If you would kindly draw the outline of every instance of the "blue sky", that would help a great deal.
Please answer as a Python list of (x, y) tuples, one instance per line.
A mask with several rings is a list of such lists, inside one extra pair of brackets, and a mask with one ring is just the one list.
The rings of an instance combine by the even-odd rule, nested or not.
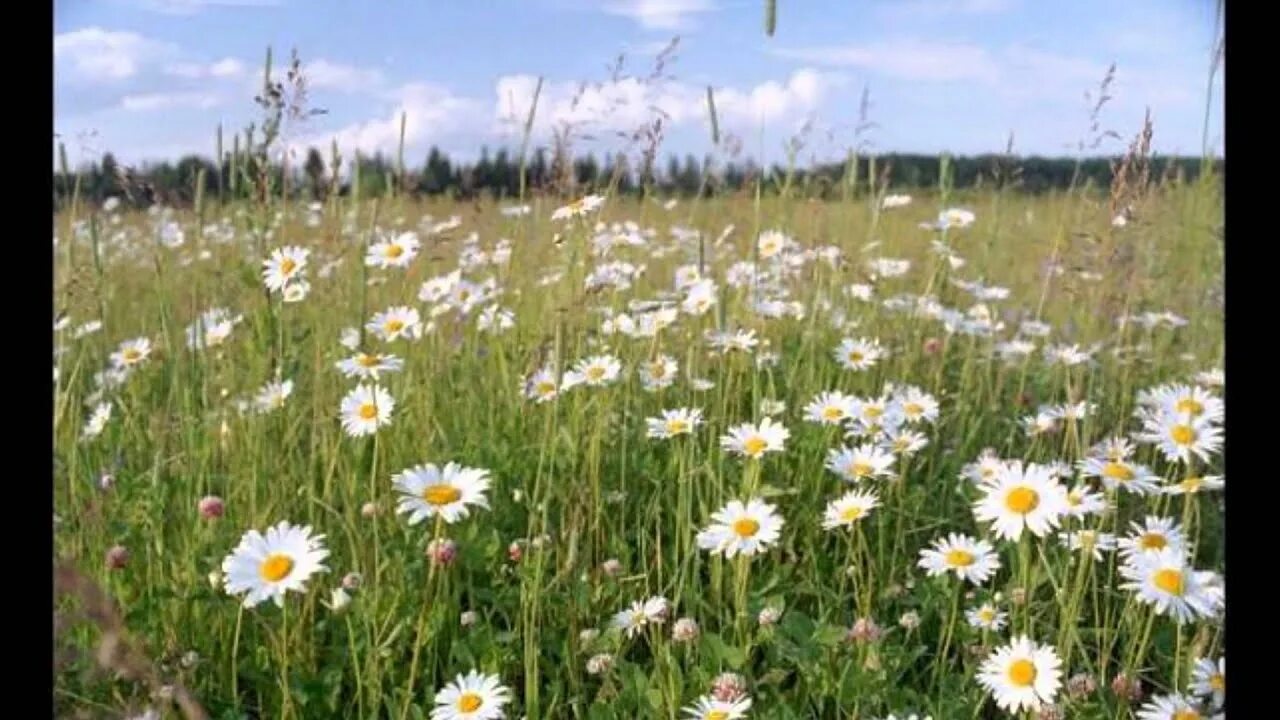
[[(762, 33), (762, 0), (477, 0), (470, 2), (310, 0), (61, 0), (55, 7), (55, 126), (75, 163), (111, 151), (128, 164), (195, 153), (213, 156), (216, 125), (238, 130), (257, 117), (252, 97), (260, 81), (265, 47), (274, 46), (278, 63), (297, 47), (310, 81), (311, 104), (329, 112), (287, 131), (291, 147), (327, 146), (335, 138), (346, 151), (395, 153), (401, 112), (407, 117), (407, 160), (417, 165), (433, 143), (460, 158), (474, 158), (482, 145), (518, 147), (520, 133), (509, 117), (525, 117), (538, 75), (545, 78), (533, 142), (548, 145), (555, 130), (568, 128), (579, 151), (626, 151), (628, 134), (653, 118), (652, 107), (666, 111), (663, 152), (703, 154), (711, 148), (704, 89), (714, 87), (722, 129), (740, 139), (744, 155), (782, 160), (784, 142), (807, 127), (800, 159), (837, 157), (859, 142), (879, 151), (978, 153), (1003, 150), (1011, 131), (1020, 154), (1067, 155), (1089, 129), (1085, 92), (1095, 90), (1112, 61), (1118, 68), (1101, 124), (1128, 139), (1139, 130), (1145, 108), (1153, 113), (1157, 153), (1200, 153), (1216, 4), (1215, 0), (838, 0), (779, 0), (778, 30), (772, 39)], [(657, 50), (678, 34), (679, 46), (662, 82), (646, 83)], [(1221, 71), (1212, 102), (1209, 140), (1216, 153), (1223, 154)], [(874, 129), (855, 135), (863, 90), (867, 90)], [(623, 76), (612, 79), (608, 67), (623, 52)]]

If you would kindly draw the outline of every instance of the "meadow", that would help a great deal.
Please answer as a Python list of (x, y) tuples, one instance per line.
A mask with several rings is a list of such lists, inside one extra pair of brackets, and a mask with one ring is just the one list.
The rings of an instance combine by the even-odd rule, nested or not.
[(1225, 718), (1222, 514), (1222, 202), (1219, 176), (1130, 184), (1120, 208), (1105, 188), (1079, 187), (1032, 196), (1013, 189), (940, 187), (910, 195), (876, 184), (825, 202), (758, 187), (725, 197), (641, 200), (609, 194), (503, 202), (340, 197), (143, 210), (79, 200), (55, 216), (54, 522), (57, 651), (53, 700), (59, 717), (362, 718), (1161, 718)]

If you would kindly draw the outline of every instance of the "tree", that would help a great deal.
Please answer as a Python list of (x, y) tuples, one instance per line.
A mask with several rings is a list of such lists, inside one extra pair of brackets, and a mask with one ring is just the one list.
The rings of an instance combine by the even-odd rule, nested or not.
[(324, 200), (326, 184), (326, 167), (322, 156), (316, 148), (310, 147), (304, 165), (304, 171), (309, 181), (313, 199), (319, 201)]

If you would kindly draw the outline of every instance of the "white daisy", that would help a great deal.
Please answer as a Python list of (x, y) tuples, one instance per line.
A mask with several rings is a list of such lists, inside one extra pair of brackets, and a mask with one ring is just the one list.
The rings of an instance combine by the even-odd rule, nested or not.
[(654, 359), (639, 365), (637, 371), (640, 375), (642, 384), (645, 390), (652, 391), (670, 386), (675, 381), (678, 371), (678, 364), (675, 359), (667, 355), (660, 355)]
[(1176, 549), (1167, 548), (1159, 551), (1136, 553), (1130, 556), (1120, 568), (1121, 575), (1128, 580), (1122, 587), (1136, 592), (1139, 601), (1153, 606), (1158, 614), (1171, 616), (1180, 624), (1197, 617), (1212, 617), (1222, 608), (1224, 596), (1216, 575), (1208, 571), (1196, 571), (1188, 565), (1186, 557)]
[(696, 541), (700, 548), (730, 558), (740, 554), (750, 556), (763, 551), (778, 539), (783, 522), (782, 518), (776, 514), (774, 506), (757, 499), (751, 499), (744, 505), (741, 501), (732, 500), (711, 516), (712, 524), (697, 534)]
[(933, 396), (917, 388), (907, 387), (895, 399), (897, 409), (908, 424), (923, 422), (932, 423), (937, 419), (939, 412), (939, 405)]
[(146, 360), (152, 351), (151, 343), (148, 338), (142, 337), (122, 342), (117, 351), (111, 354), (109, 358), (114, 367), (121, 369), (131, 369)]
[(973, 505), (976, 520), (990, 522), (997, 537), (1017, 541), (1025, 528), (1040, 538), (1058, 525), (1067, 505), (1066, 492), (1043, 466), (1035, 464), (1024, 465), (1019, 461), (1013, 461), (1005, 464), (995, 478), (984, 486), (985, 495)]
[(525, 381), (523, 391), (526, 398), (534, 400), (540, 404), (552, 400), (558, 395), (560, 388), (553, 370), (545, 368), (535, 372)]
[(617, 358), (610, 355), (599, 355), (580, 360), (573, 369), (565, 373), (563, 384), (565, 389), (581, 384), (598, 387), (613, 383), (619, 376), (621, 369), (621, 364)]
[(1222, 708), (1225, 702), (1226, 683), (1225, 678), (1225, 656), (1221, 656), (1216, 662), (1208, 658), (1200, 658), (1195, 661), (1192, 672), (1191, 692), (1200, 697), (1211, 699), (1214, 709)]
[(894, 456), (873, 444), (864, 444), (853, 448), (843, 446), (829, 450), (825, 466), (829, 470), (835, 473), (848, 482), (853, 482), (891, 475)]
[(273, 599), (278, 606), (283, 606), (285, 593), (289, 591), (306, 592), (305, 583), (312, 574), (328, 569), (321, 563), (329, 554), (323, 543), (323, 535), (311, 535), (311, 527), (293, 526), (285, 520), (268, 529), (265, 536), (256, 530), (249, 530), (242, 538), (238, 546), (224, 559), (221, 568), (227, 593), (231, 595), (245, 594), (243, 602), (245, 607), (252, 607), (267, 599)]
[(647, 432), (647, 437), (651, 438), (666, 439), (679, 435), (691, 433), (693, 429), (702, 423), (702, 409), (690, 408), (679, 408), (671, 410), (663, 410), (660, 418), (646, 418)]
[(373, 434), (379, 428), (389, 424), (396, 403), (387, 391), (380, 387), (361, 384), (349, 392), (340, 403), (340, 416), (343, 428), (352, 438)]
[(268, 259), (264, 261), (263, 279), (266, 286), (271, 292), (280, 291), (287, 285), (299, 277), (306, 266), (310, 250), (294, 246), (287, 246), (274, 250)]
[(86, 440), (95, 438), (101, 434), (110, 418), (112, 413), (112, 405), (110, 401), (105, 401), (100, 403), (95, 407), (82, 432), (82, 437)]
[(699, 697), (692, 705), (685, 707), (682, 711), (688, 720), (739, 720), (747, 717), (747, 711), (751, 707), (752, 701), (750, 697), (742, 696), (729, 701), (719, 700), (710, 695)]
[(465, 675), (459, 674), (456, 679), (437, 692), (434, 698), (435, 705), (430, 714), (430, 720), (499, 720), (504, 717), (503, 707), (510, 701), (510, 691), (502, 685), (499, 677), (495, 675), (484, 675), (473, 669)]
[(1182, 532), (1173, 519), (1154, 516), (1146, 516), (1142, 524), (1135, 522), (1131, 523), (1131, 533), (1117, 542), (1122, 557), (1127, 559), (1135, 554), (1159, 552), (1167, 548), (1181, 554), (1185, 549), (1185, 542)]
[(263, 414), (282, 408), (293, 390), (293, 380), (275, 380), (267, 383), (255, 396), (253, 403), (256, 411)]
[(972, 627), (983, 630), (998, 631), (1004, 627), (1007, 619), (1007, 614), (998, 610), (994, 604), (987, 602), (977, 607), (966, 611), (966, 619)]
[(951, 572), (961, 579), (975, 584), (981, 584), (1000, 567), (1000, 562), (990, 543), (963, 535), (952, 533), (946, 537), (935, 540), (932, 548), (925, 548), (920, 551), (921, 558), (916, 565), (926, 570), (928, 576), (936, 576)]
[(805, 407), (805, 419), (814, 422), (827, 425), (838, 425), (848, 420), (855, 410), (856, 397), (837, 392), (822, 392)]
[(1202, 476), (1191, 476), (1170, 484), (1162, 488), (1163, 492), (1170, 495), (1194, 494), (1204, 491), (1219, 490), (1224, 487), (1225, 481), (1222, 475), (1206, 475)]
[(1138, 720), (1201, 720), (1207, 717), (1203, 707), (1198, 703), (1179, 693), (1164, 695), (1156, 695), (1149, 700), (1137, 711), (1136, 716)]
[(1091, 491), (1088, 486), (1083, 484), (1072, 488), (1066, 495), (1066, 514), (1070, 517), (1080, 518), (1092, 514), (1100, 514), (1107, 509), (1107, 500), (1101, 495)]
[(1078, 466), (1083, 477), (1097, 477), (1108, 490), (1120, 489), (1140, 495), (1158, 492), (1160, 479), (1146, 467), (1120, 458), (1111, 459), (1105, 456), (1091, 456), (1081, 461)]
[(391, 355), (361, 352), (352, 357), (341, 360), (335, 364), (345, 377), (364, 379), (377, 379), (380, 373), (400, 371), (403, 367), (403, 360)]
[(1116, 537), (1112, 534), (1089, 529), (1084, 529), (1073, 532), (1059, 533), (1059, 539), (1072, 550), (1081, 552), (1090, 555), (1094, 561), (1103, 561), (1102, 553), (1111, 551), (1116, 548)]
[(368, 249), (365, 259), (365, 265), (379, 268), (400, 267), (407, 267), (417, 255), (421, 243), (414, 232), (406, 232), (372, 244)]
[(834, 353), (836, 361), (843, 367), (850, 370), (859, 371), (865, 370), (876, 364), (886, 353), (877, 340), (873, 339), (869, 340), (863, 338), (843, 340)]
[(366, 329), (384, 341), (391, 342), (401, 338), (416, 339), (422, 334), (422, 325), (420, 315), (416, 309), (405, 306), (392, 307), (385, 311), (375, 314), (370, 322), (366, 324)]
[(562, 220), (575, 218), (583, 216), (600, 208), (604, 202), (603, 196), (593, 194), (584, 197), (567, 205), (556, 209), (551, 216), (551, 220)]
[(1156, 412), (1143, 417), (1143, 430), (1137, 434), (1136, 439), (1153, 444), (1158, 448), (1168, 461), (1173, 462), (1177, 461), (1188, 462), (1193, 455), (1207, 462), (1220, 448), (1222, 441), (1222, 430), (1204, 418), (1194, 419), (1186, 415), (1173, 414), (1166, 412)]
[(721, 447), (727, 451), (751, 459), (759, 459), (767, 452), (782, 452), (790, 432), (782, 425), (774, 422), (771, 418), (765, 417), (759, 424), (745, 423), (729, 428), (726, 435), (721, 436), (720, 441)]
[(1061, 675), (1061, 660), (1051, 646), (1037, 644), (1025, 636), (1018, 636), (1008, 644), (996, 650), (982, 665), (977, 678), (979, 683), (989, 691), (998, 706), (1007, 712), (1016, 713), (1025, 710), (1037, 710), (1044, 703), (1051, 703), (1059, 690)]
[(878, 499), (874, 493), (853, 490), (828, 504), (825, 511), (823, 523), (824, 528), (830, 530), (840, 527), (850, 527), (870, 514), (871, 510), (878, 505)]
[(392, 479), (395, 488), (401, 495), (398, 502), (398, 512), (410, 515), (408, 521), (410, 525), (415, 525), (428, 518), (439, 516), (446, 523), (451, 524), (467, 517), (469, 513), (469, 506), (488, 508), (488, 502), (484, 494), (489, 487), (488, 470), (463, 467), (451, 461), (441, 469), (430, 463), (411, 467), (394, 475)]

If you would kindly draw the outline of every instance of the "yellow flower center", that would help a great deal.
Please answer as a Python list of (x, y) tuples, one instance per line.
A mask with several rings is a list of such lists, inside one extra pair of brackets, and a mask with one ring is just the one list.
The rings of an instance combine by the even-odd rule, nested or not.
[(1006, 497), (1006, 508), (1012, 512), (1024, 515), (1033, 511), (1038, 507), (1040, 500), (1038, 493), (1029, 487), (1021, 486), (1010, 491)]
[(1080, 547), (1086, 550), (1091, 550), (1096, 545), (1097, 537), (1094, 532), (1085, 530), (1080, 532), (1077, 537)]
[(290, 258), (286, 257), (282, 261), (280, 265), (280, 270), (281, 274), (287, 276), (292, 274), (296, 270), (297, 266), (296, 262)]
[(479, 694), (472, 692), (468, 692), (461, 695), (457, 702), (457, 707), (463, 712), (473, 712), (480, 708), (483, 704), (483, 699)]
[(386, 320), (384, 327), (388, 333), (397, 333), (404, 329), (405, 325), (404, 321), (397, 319)]
[(759, 530), (760, 526), (758, 522), (751, 518), (740, 518), (733, 523), (732, 528), (735, 533), (742, 538), (752, 538)]
[(585, 198), (571, 202), (567, 208), (573, 213), (579, 213), (585, 210)]
[(832, 421), (840, 420), (844, 416), (844, 412), (841, 408), (833, 406), (828, 406), (821, 412), (824, 419)]
[(1153, 584), (1158, 588), (1163, 591), (1176, 596), (1182, 596), (1184, 589), (1184, 581), (1182, 571), (1175, 569), (1163, 569), (1156, 572), (1153, 578)]
[(1142, 535), (1139, 541), (1140, 546), (1145, 550), (1159, 550), (1167, 547), (1168, 542), (1164, 535), (1152, 532)]
[(605, 368), (598, 366), (592, 366), (587, 369), (585, 375), (592, 380), (600, 380), (605, 374)]
[(665, 374), (665, 364), (658, 361), (650, 362), (649, 369), (650, 375), (656, 378), (662, 378)]
[(260, 566), (260, 575), (263, 580), (269, 582), (279, 582), (288, 576), (294, 567), (294, 560), (285, 554), (271, 554)]
[(1175, 425), (1170, 431), (1170, 436), (1174, 443), (1178, 445), (1185, 446), (1192, 444), (1197, 438), (1196, 432), (1190, 425)]
[(994, 469), (989, 467), (985, 467), (980, 469), (980, 474), (983, 479), (989, 479), (993, 477), (995, 473)]
[(462, 494), (460, 490), (452, 485), (444, 484), (428, 486), (422, 493), (422, 499), (428, 503), (437, 507), (447, 505), (456, 502), (460, 499)]
[(730, 716), (728, 711), (716, 709), (708, 712), (705, 716), (706, 720), (727, 720)]
[(951, 550), (946, 553), (945, 559), (948, 565), (955, 567), (967, 567), (973, 564), (975, 560), (974, 555), (965, 550), (956, 548)]
[(909, 444), (909, 440), (905, 437), (900, 437), (895, 439), (893, 445), (894, 452), (902, 452), (906, 450)]
[(379, 362), (378, 356), (361, 353), (356, 360), (358, 364), (366, 368), (371, 368), (376, 366)]
[(126, 363), (130, 363), (138, 361), (141, 357), (141, 353), (138, 349), (130, 348), (123, 351), (122, 355), (123, 359)]
[(1193, 493), (1199, 491), (1203, 482), (1203, 478), (1199, 477), (1189, 477), (1180, 482), (1179, 486), (1184, 492)]
[(852, 522), (858, 520), (863, 514), (863, 508), (856, 506), (849, 506), (842, 511), (840, 517), (845, 522)]
[(1067, 493), (1067, 502), (1072, 507), (1077, 507), (1083, 502), (1082, 493), (1075, 490), (1073, 490)]
[(385, 256), (392, 259), (398, 258), (404, 253), (404, 249), (397, 244), (392, 244), (387, 246), (384, 252)]
[(1172, 717), (1172, 720), (1200, 720), (1201, 714), (1196, 710), (1189, 708), (1185, 708), (1175, 711)]
[(548, 381), (541, 381), (536, 384), (535, 389), (539, 395), (549, 395), (555, 392), (556, 388), (555, 383)]
[(687, 431), (688, 427), (688, 422), (682, 419), (671, 419), (666, 422), (666, 429), (669, 434), (678, 434)]
[(358, 413), (359, 417), (365, 420), (372, 420), (377, 417), (377, 409), (374, 403), (364, 403), (359, 408)]
[(762, 454), (768, 446), (768, 442), (763, 438), (759, 436), (754, 436), (747, 439), (743, 444), (744, 450), (747, 455), (751, 457), (756, 457)]
[(864, 353), (857, 351), (853, 351), (849, 353), (848, 358), (850, 362), (855, 364), (860, 363), (864, 360)]
[(1208, 682), (1210, 688), (1216, 691), (1225, 691), (1225, 677), (1221, 674), (1215, 673), (1209, 677)]
[(903, 408), (906, 415), (910, 417), (916, 417), (922, 415), (924, 411), (923, 407), (920, 403), (909, 402), (904, 405)]
[(1102, 475), (1113, 480), (1121, 482), (1126, 482), (1132, 480), (1135, 474), (1131, 468), (1125, 464), (1113, 461), (1106, 463), (1102, 470)]
[(872, 465), (863, 461), (858, 461), (853, 463), (852, 468), (852, 475), (855, 477), (862, 477), (871, 475), (874, 469)]
[(1018, 659), (1011, 664), (1008, 671), (1008, 676), (1011, 683), (1019, 687), (1029, 687), (1035, 682), (1037, 675), (1036, 667), (1032, 661), (1025, 659)]
[(993, 622), (995, 618), (995, 612), (993, 609), (984, 607), (978, 611), (978, 616), (981, 621), (989, 624)]
[(863, 411), (864, 416), (872, 420), (880, 418), (883, 415), (884, 411), (881, 406), (866, 406)]
[(1194, 416), (1198, 416), (1204, 412), (1204, 405), (1193, 397), (1184, 397), (1177, 402), (1176, 407), (1177, 412)]

